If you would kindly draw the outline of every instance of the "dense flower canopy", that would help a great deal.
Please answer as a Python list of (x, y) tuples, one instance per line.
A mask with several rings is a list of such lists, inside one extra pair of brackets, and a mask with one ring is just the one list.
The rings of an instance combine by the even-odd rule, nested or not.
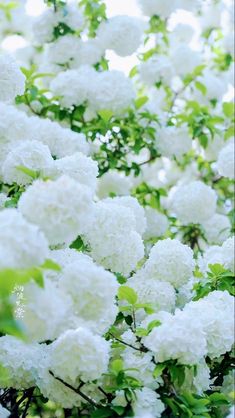
[[(45, 0), (45, 11), (34, 19), (26, 13), (26, 0), (0, 0), (0, 162), (0, 418), (14, 417), (173, 418), (232, 417), (233, 372), (232, 368), (234, 289), (234, 142), (233, 68), (234, 52), (232, 0), (138, 0), (140, 17), (121, 15), (108, 17), (103, 0)], [(135, 56), (136, 64), (128, 75), (117, 69), (110, 68), (108, 56), (109, 51), (124, 59)], [(5, 41), (15, 35), (26, 43), (11, 54), (4, 47)]]

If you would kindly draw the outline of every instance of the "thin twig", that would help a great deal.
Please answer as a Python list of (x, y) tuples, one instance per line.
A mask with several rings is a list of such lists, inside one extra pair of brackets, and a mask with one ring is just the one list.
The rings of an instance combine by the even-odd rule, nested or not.
[(60, 378), (54, 375), (54, 374), (50, 369), (49, 372), (55, 379), (59, 381), (67, 387), (79, 395), (89, 403), (96, 408), (98, 408), (100, 405), (99, 406), (96, 402), (86, 395), (78, 388), (77, 389), (72, 386), (71, 385)]
[(116, 340), (124, 345), (125, 345), (135, 350), (140, 351), (141, 351), (142, 353), (143, 349), (139, 348), (125, 342), (118, 338), (113, 335), (114, 334), (109, 333), (110, 336)]

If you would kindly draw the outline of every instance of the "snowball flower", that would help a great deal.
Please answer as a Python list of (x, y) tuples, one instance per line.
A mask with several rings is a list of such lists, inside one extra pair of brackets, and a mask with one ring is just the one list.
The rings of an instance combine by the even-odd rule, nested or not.
[(50, 152), (49, 147), (37, 141), (25, 141), (21, 142), (11, 149), (4, 162), (1, 169), (4, 182), (10, 184), (15, 182), (20, 185), (24, 185), (28, 184), (32, 182), (32, 177), (22, 171), (21, 171), (20, 167), (24, 167), (35, 172), (37, 172), (42, 176), (47, 176), (52, 168), (53, 163), (53, 159)]
[(178, 187), (172, 197), (172, 208), (178, 219), (184, 224), (197, 223), (201, 223), (208, 220), (212, 216), (214, 215), (216, 208), (217, 196), (215, 191), (209, 186), (205, 184), (201, 181), (194, 181), (187, 184)]
[(81, 327), (75, 330), (68, 330), (64, 333), (55, 341), (51, 345), (50, 369), (59, 377), (66, 381), (72, 382), (72, 384), (77, 385), (80, 379), (85, 382), (94, 380), (100, 378), (103, 373), (107, 372), (109, 358), (110, 344), (103, 338), (93, 334), (87, 329)]
[(159, 395), (153, 390), (146, 387), (142, 388), (135, 391), (136, 398), (133, 404), (133, 408), (135, 415), (135, 417), (144, 417), (149, 414), (153, 417), (158, 418), (160, 418), (162, 413), (165, 409), (163, 402), (159, 399)]
[(229, 238), (222, 244), (221, 250), (223, 259), (223, 263), (226, 268), (234, 272), (235, 271), (234, 266), (234, 256), (235, 252), (234, 245), (234, 236)]
[[(218, 76), (212, 73), (213, 72), (209, 69), (205, 69), (203, 73), (203, 75), (198, 77), (198, 81), (202, 83), (206, 88), (206, 96), (205, 96), (209, 101), (215, 99), (219, 101), (221, 100), (223, 96), (226, 92), (226, 85), (222, 79), (221, 80), (221, 76)], [(204, 97), (201, 92), (200, 94), (198, 91), (199, 98), (203, 98)]]
[(184, 44), (182, 44), (175, 48), (174, 47), (170, 54), (175, 73), (175, 74), (183, 77), (187, 74), (191, 73), (194, 69), (196, 67), (200, 64), (200, 53), (194, 50), (193, 50), (188, 46)]
[(147, 227), (145, 232), (143, 236), (146, 240), (150, 239), (154, 237), (160, 237), (164, 235), (168, 228), (169, 224), (167, 217), (167, 216), (150, 207), (146, 207), (145, 210), (145, 214), (147, 222)]
[(170, 60), (167, 56), (163, 55), (155, 55), (140, 65), (139, 70), (141, 81), (148, 86), (151, 86), (160, 81), (162, 81), (167, 84), (169, 84), (173, 75), (172, 64)]
[(91, 255), (98, 263), (115, 272), (128, 273), (135, 268), (138, 262), (144, 256), (144, 249), (142, 240), (140, 236), (136, 231), (136, 222), (134, 214), (129, 208), (113, 204), (109, 204), (104, 202), (98, 202), (94, 208), (94, 216), (92, 221), (88, 226), (85, 232), (85, 239), (89, 244), (91, 248)]
[(135, 218), (135, 230), (141, 235), (143, 234), (146, 228), (146, 222), (145, 213), (143, 207), (141, 206), (136, 198), (129, 196), (121, 196), (123, 197), (120, 197), (108, 198), (103, 201), (106, 202), (110, 204), (118, 205), (129, 208), (132, 212)]
[(192, 314), (191, 315), (181, 311), (177, 311), (176, 315), (169, 315), (163, 319), (159, 320), (163, 323), (159, 326), (154, 328), (148, 336), (144, 338), (144, 345), (152, 351), (155, 355), (155, 360), (158, 362), (163, 362), (172, 359), (177, 359), (179, 364), (197, 364), (206, 354), (206, 342), (205, 335), (200, 322), (196, 316)]
[(13, 209), (5, 209), (0, 212), (0, 269), (9, 268), (28, 268), (42, 264), (48, 256), (49, 250), (47, 241), (44, 235), (35, 224), (34, 226), (28, 222), (23, 217), (17, 210), (12, 208)]
[(93, 87), (98, 83), (97, 79), (98, 75), (93, 68), (85, 65), (76, 70), (68, 70), (60, 73), (54, 78), (50, 84), (50, 88), (55, 96), (59, 96), (61, 105), (65, 107), (70, 107), (73, 105), (80, 105), (87, 100), (89, 95), (91, 96), (91, 102), (92, 100), (92, 94)]
[(161, 154), (166, 157), (171, 158), (174, 156), (177, 158), (181, 157), (191, 149), (192, 145), (192, 139), (191, 139), (187, 128), (185, 127), (166, 126), (166, 127), (161, 128), (159, 132), (157, 132), (156, 141), (156, 147)]
[(138, 2), (141, 8), (144, 15), (149, 16), (158, 15), (162, 18), (168, 18), (172, 12), (176, 10), (176, 6), (177, 4), (176, 0), (167, 0), (163, 2), (162, 0), (138, 0)]
[(80, 45), (80, 39), (73, 35), (68, 34), (60, 37), (54, 42), (49, 44), (46, 51), (46, 61), (53, 64), (62, 65), (66, 65), (70, 66), (74, 62), (75, 58), (79, 53)]
[(129, 279), (127, 283), (128, 286), (134, 289), (138, 297), (138, 303), (143, 304), (151, 304), (151, 306), (154, 310), (156, 312), (163, 310), (168, 311), (172, 311), (175, 305), (175, 291), (173, 287), (170, 283), (161, 281), (156, 281), (153, 279), (146, 280), (146, 278), (143, 274), (143, 276), (137, 274), (137, 275)]
[(209, 356), (213, 358), (218, 357), (226, 352), (231, 350), (234, 340), (234, 319), (233, 321), (234, 302), (233, 297), (226, 291), (213, 291), (207, 296), (195, 302), (191, 302), (185, 306), (184, 311), (186, 315), (196, 318), (202, 324), (198, 327), (201, 328), (205, 334), (207, 343), (207, 351)]
[(143, 22), (139, 19), (129, 16), (123, 16), (115, 16), (110, 18), (106, 21), (102, 22), (98, 29), (97, 34), (98, 39), (102, 46), (106, 49), (111, 49), (119, 55), (124, 57), (132, 54), (136, 51), (140, 44), (143, 31)]
[(129, 195), (132, 184), (130, 177), (128, 177), (119, 172), (114, 170), (111, 170), (107, 172), (101, 177), (97, 179), (97, 194), (100, 199), (107, 197), (112, 193), (118, 196)]
[(98, 175), (98, 167), (97, 162), (88, 157), (81, 153), (77, 152), (70, 156), (65, 157), (60, 159), (57, 159), (54, 164), (54, 173), (56, 176), (65, 175), (69, 176), (78, 182), (90, 188), (94, 192), (96, 188), (96, 178)]
[(11, 101), (18, 95), (22, 95), (24, 93), (25, 85), (25, 77), (19, 68), (14, 58), (7, 54), (1, 54), (0, 57), (0, 101), (6, 102)]
[(152, 248), (150, 252), (149, 258), (146, 262), (144, 266), (143, 272), (145, 276), (154, 279), (168, 282), (177, 288), (187, 282), (187, 281), (191, 276), (194, 269), (195, 263), (193, 257), (193, 252), (190, 247), (181, 243), (181, 242), (175, 239), (171, 239), (167, 239), (158, 241)]
[(39, 287), (35, 282), (31, 282), (24, 286), (23, 297), (23, 304), (22, 308), (23, 312), (21, 320), (23, 324), (27, 338), (31, 341), (35, 341), (40, 342), (50, 340), (54, 340), (66, 327), (72, 304), (70, 297), (57, 288), (56, 284), (49, 280), (45, 279), (43, 288)]
[(221, 150), (218, 157), (217, 164), (218, 170), (220, 175), (227, 177), (231, 179), (234, 179), (235, 168), (234, 165), (234, 145), (233, 141), (231, 141)]
[(47, 181), (37, 180), (21, 195), (18, 206), (21, 213), (31, 222), (39, 226), (45, 234), (48, 239), (50, 244), (54, 245), (66, 243), (70, 244), (83, 230), (84, 224), (86, 224), (89, 218), (89, 214), (91, 210), (91, 192), (87, 187), (66, 176), (63, 176), (55, 181)]
[[(127, 109), (132, 103), (135, 97), (134, 87), (133, 89), (132, 81), (128, 78), (120, 71), (113, 70), (111, 71), (105, 71), (97, 74), (97, 78), (94, 84), (90, 90), (88, 99), (90, 103), (92, 109), (96, 111), (105, 110), (109, 110), (115, 113), (119, 113)], [(90, 80), (87, 81), (90, 83)]]
[(209, 243), (214, 244), (222, 244), (228, 237), (231, 229), (231, 225), (229, 220), (227, 216), (220, 214), (216, 214), (206, 221), (207, 222), (202, 223), (203, 231), (204, 229), (205, 236)]
[[(26, 389), (31, 387), (35, 385), (35, 378), (37, 370), (37, 364), (42, 361), (43, 357), (44, 346), (36, 344), (28, 344), (22, 341), (18, 338), (11, 336), (8, 335), (0, 337), (0, 364), (6, 369), (8, 376), (6, 381), (1, 381), (1, 375), (0, 378), (0, 387), (12, 387), (16, 389)], [(1, 408), (0, 410), (0, 417), (1, 415)]]
[(74, 312), (77, 318), (77, 322), (91, 329), (97, 333), (102, 334), (107, 331), (116, 318), (117, 312), (117, 308), (115, 305), (115, 298), (118, 288), (118, 284), (114, 275), (107, 271), (102, 267), (95, 264), (92, 259), (82, 254), (83, 257), (78, 261), (69, 263), (64, 269), (58, 284), (59, 288), (65, 293), (69, 294), (72, 299)]

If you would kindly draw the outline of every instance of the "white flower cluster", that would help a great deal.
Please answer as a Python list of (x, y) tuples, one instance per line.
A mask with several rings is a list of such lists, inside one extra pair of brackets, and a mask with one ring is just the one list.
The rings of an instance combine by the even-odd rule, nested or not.
[(18, 66), (14, 58), (7, 54), (0, 54), (0, 102), (8, 102), (14, 100), (17, 95), (21, 95), (24, 93), (25, 85), (25, 77)]

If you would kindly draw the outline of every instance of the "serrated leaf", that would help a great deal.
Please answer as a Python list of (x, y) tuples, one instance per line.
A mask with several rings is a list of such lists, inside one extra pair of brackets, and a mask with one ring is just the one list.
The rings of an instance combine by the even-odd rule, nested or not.
[(136, 292), (131, 288), (127, 286), (120, 286), (118, 292), (118, 296), (119, 300), (124, 300), (128, 301), (131, 305), (134, 305), (137, 301), (138, 298)]

